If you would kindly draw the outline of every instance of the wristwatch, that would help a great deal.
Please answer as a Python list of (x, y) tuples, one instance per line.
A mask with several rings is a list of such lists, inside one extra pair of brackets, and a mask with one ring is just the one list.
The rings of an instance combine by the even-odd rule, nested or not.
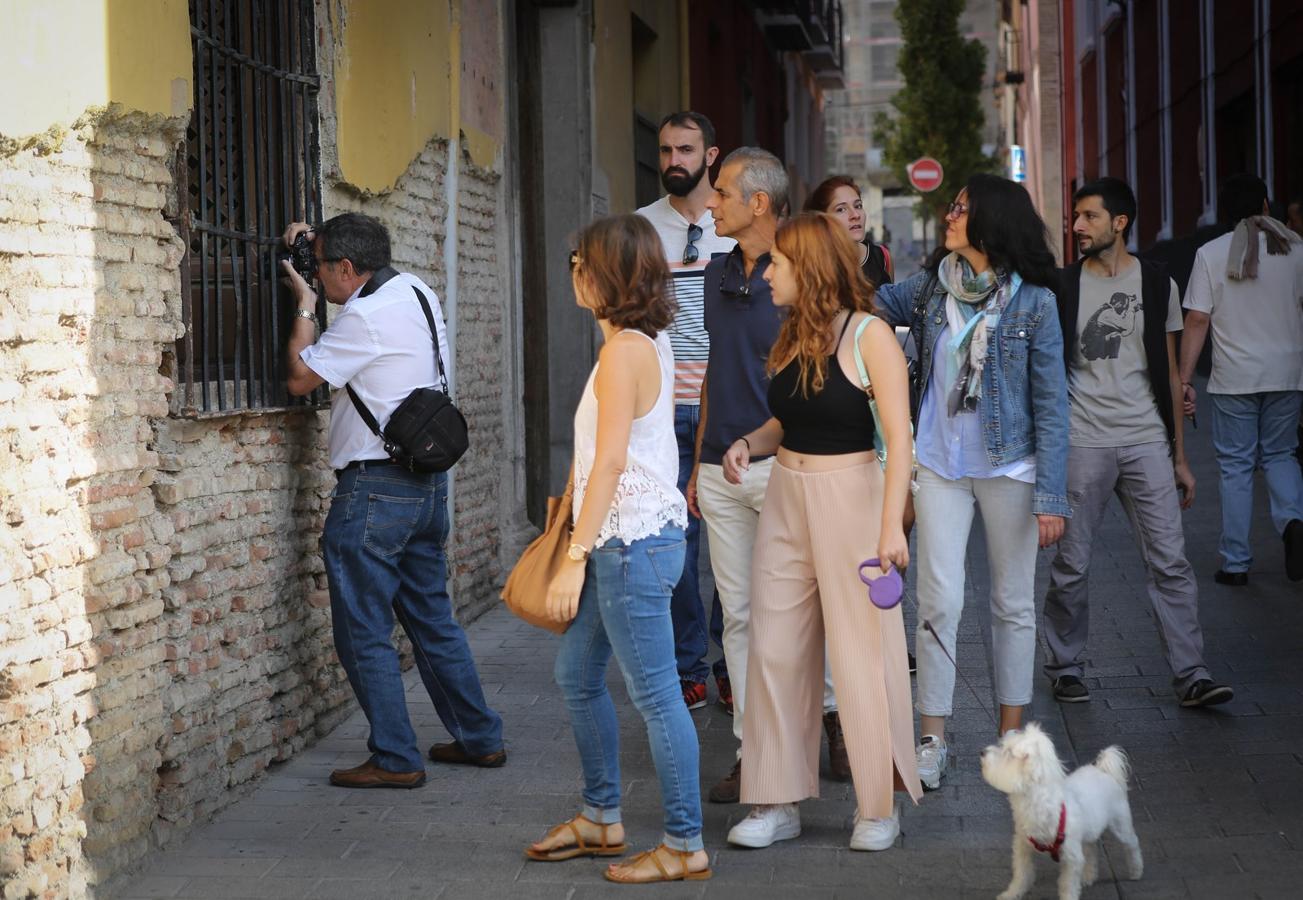
[(590, 551), (579, 543), (572, 542), (569, 546), (567, 551), (567, 555), (570, 560), (578, 562), (584, 561), (589, 557)]
[(300, 309), (295, 312), (295, 318), (302, 318), (310, 320), (315, 325), (319, 324), (318, 319), (314, 311)]

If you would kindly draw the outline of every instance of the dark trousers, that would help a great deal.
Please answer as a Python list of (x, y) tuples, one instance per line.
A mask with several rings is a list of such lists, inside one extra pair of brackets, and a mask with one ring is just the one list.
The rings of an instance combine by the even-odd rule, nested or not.
[[(688, 527), (685, 532), (686, 550), (683, 573), (671, 596), (671, 615), (675, 641), (676, 663), (680, 679), (704, 683), (713, 669), (704, 661), (709, 649), (709, 640), (722, 649), (723, 617), (718, 591), (714, 592), (711, 611), (708, 618), (700, 594), (698, 564), (701, 521), (690, 515)], [(699, 407), (695, 405), (675, 405), (675, 428), (679, 451), (678, 488), (683, 492), (691, 475), (694, 456), (695, 438), (699, 421)], [(727, 677), (727, 667), (722, 654), (713, 667), (715, 677)]]

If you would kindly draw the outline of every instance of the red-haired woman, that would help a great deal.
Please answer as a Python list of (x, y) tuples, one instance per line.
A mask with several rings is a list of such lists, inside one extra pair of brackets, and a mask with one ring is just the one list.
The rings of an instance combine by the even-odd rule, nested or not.
[(827, 213), (842, 223), (858, 247), (860, 265), (865, 275), (874, 286), (890, 283), (894, 280), (894, 269), (891, 257), (885, 246), (874, 242), (866, 236), (865, 217), (860, 189), (853, 179), (845, 175), (834, 175), (821, 182), (808, 197), (804, 206), (805, 211)]
[[(850, 849), (883, 850), (900, 834), (893, 793), (898, 784), (918, 798), (905, 637), (900, 607), (884, 611), (870, 604), (857, 570), (861, 561), (874, 556), (899, 570), (908, 566), (909, 554), (902, 521), (912, 461), (906, 365), (891, 327), (869, 315), (874, 290), (860, 270), (858, 248), (836, 218), (805, 212), (779, 227), (766, 276), (776, 304), (791, 310), (769, 355), (771, 420), (733, 443), (722, 460), (726, 479), (737, 481), (753, 455), (777, 454), (759, 521), (753, 563), (750, 640), (741, 799), (756, 805), (727, 837), (735, 845), (761, 847), (801, 832), (796, 802), (818, 795), (819, 722), (825, 639), (859, 808)], [(866, 364), (885, 434), (885, 469), (875, 449), (875, 422), (858, 375), (857, 353)]]

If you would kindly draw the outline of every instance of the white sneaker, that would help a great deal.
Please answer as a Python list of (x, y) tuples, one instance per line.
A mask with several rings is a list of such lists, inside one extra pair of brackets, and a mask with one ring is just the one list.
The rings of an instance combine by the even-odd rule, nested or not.
[(942, 777), (947, 767), (948, 759), (948, 748), (945, 741), (933, 735), (924, 735), (916, 750), (918, 774), (923, 787), (928, 790), (935, 790), (939, 788)]
[(728, 843), (749, 848), (762, 848), (771, 845), (774, 841), (791, 839), (799, 836), (801, 832), (800, 816), (796, 803), (786, 804), (758, 805), (753, 807), (745, 818), (730, 829), (727, 837)]
[(856, 851), (881, 851), (892, 847), (900, 833), (898, 810), (893, 809), (892, 816), (885, 818), (860, 818), (857, 814), (849, 848)]

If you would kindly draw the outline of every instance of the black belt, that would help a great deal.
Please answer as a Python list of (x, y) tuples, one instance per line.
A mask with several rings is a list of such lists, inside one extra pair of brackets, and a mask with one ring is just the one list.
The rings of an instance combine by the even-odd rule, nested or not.
[(345, 472), (360, 468), (371, 468), (393, 466), (399, 466), (403, 465), (396, 460), (390, 459), (367, 459), (363, 460), (355, 460), (347, 464), (343, 467), (334, 471), (338, 479)]

